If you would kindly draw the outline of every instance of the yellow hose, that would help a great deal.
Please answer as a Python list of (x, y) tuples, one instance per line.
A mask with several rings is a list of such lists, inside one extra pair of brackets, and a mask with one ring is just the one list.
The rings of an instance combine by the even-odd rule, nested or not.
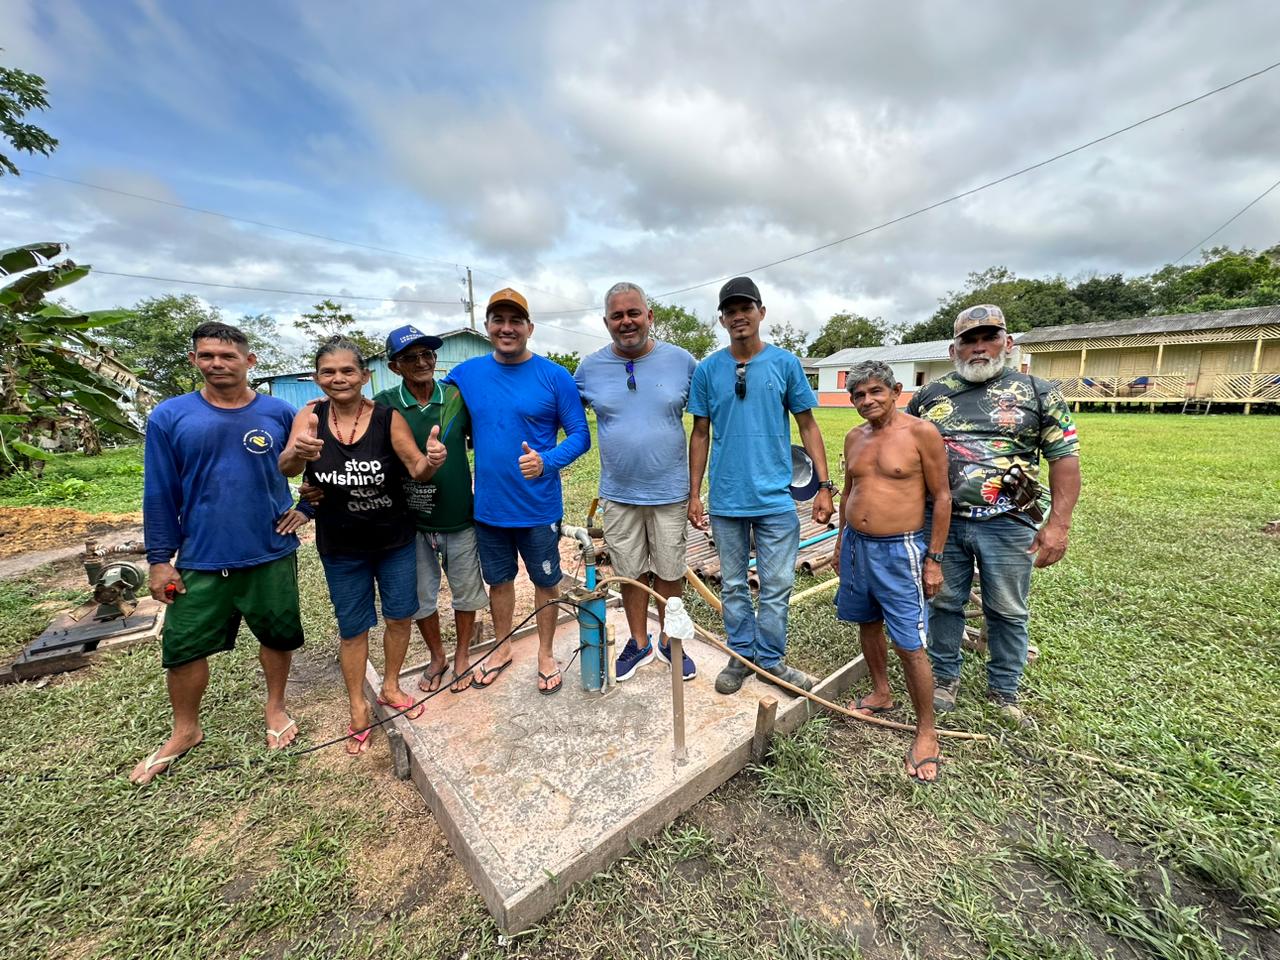
[[(915, 726), (855, 712), (802, 689), (785, 681), (732, 650), (716, 636), (694, 623), (694, 630), (709, 644), (739, 661), (761, 677), (794, 694), (808, 699), (836, 713), (879, 727), (912, 733), (916, 732)], [(722, 605), (718, 599), (691, 569), (687, 569), (685, 576), (701, 597), (722, 613)], [(599, 580), (596, 588), (601, 589), (611, 583), (628, 584), (644, 590), (665, 606), (666, 599), (645, 584), (630, 578), (615, 576)], [(989, 735), (942, 729), (936, 729), (937, 736), (964, 740), (989, 741), (994, 740)]]
[[(838, 714), (872, 725), (903, 732), (916, 733), (916, 726), (857, 713), (795, 686), (775, 676), (732, 650), (712, 633), (694, 624), (695, 631), (709, 644), (741, 662), (752, 671), (776, 685)], [(1159, 779), (1155, 771), (1131, 766), (1105, 757), (1041, 743), (1040, 748), (1052, 753), (1116, 769), (1133, 775)], [(720, 613), (724, 612), (720, 600), (692, 570), (687, 567), (685, 578), (705, 601)], [(998, 743), (998, 739), (990, 735), (935, 728), (936, 736), (992, 744)], [(611, 583), (628, 584), (641, 588), (665, 606), (667, 600), (648, 586), (634, 579), (615, 576), (598, 581), (598, 589)], [(805, 591), (802, 595), (838, 582), (837, 578)]]
[[(723, 615), (723, 607), (720, 600), (694, 572), (691, 568), (686, 567), (685, 578), (706, 603), (719, 613)], [(645, 586), (635, 581), (629, 581), (639, 586)], [(654, 591), (650, 590), (651, 595), (658, 596)]]
[(799, 601), (826, 591), (840, 584), (838, 575), (815, 586), (811, 587), (791, 596), (789, 604), (794, 605)]

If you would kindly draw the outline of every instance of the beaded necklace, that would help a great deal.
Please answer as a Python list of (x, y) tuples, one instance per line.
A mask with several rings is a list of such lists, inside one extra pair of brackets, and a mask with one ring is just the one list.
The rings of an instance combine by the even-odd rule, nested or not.
[(358, 425), (365, 406), (365, 400), (362, 398), (356, 414), (355, 420), (352, 426), (349, 438), (344, 439), (340, 430), (337, 416), (336, 407), (331, 402), (330, 407), (331, 419), (334, 433), (341, 444), (349, 445), (354, 442), (358, 428)]

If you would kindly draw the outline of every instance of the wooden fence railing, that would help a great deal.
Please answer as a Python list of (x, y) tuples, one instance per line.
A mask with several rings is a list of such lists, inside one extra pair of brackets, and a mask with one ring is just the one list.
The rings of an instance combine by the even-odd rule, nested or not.
[(1065, 399), (1071, 402), (1124, 401), (1165, 401), (1191, 399), (1230, 402), (1280, 402), (1280, 370), (1253, 374), (1201, 374), (1190, 378), (1186, 374), (1066, 378), (1056, 381)]

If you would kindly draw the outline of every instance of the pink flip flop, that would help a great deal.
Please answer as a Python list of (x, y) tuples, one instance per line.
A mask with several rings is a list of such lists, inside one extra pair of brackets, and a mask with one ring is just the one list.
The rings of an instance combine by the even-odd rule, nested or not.
[(361, 746), (356, 754), (348, 754), (353, 756), (364, 752), (366, 748), (365, 745), (373, 728), (367, 728), (361, 732), (357, 733), (355, 729), (349, 726), (347, 729), (347, 737), (356, 741)]
[(402, 716), (411, 721), (417, 719), (422, 716), (425, 711), (425, 703), (420, 703), (411, 698), (407, 698), (405, 702), (397, 704), (379, 696), (376, 702), (380, 705), (387, 706), (401, 712)]

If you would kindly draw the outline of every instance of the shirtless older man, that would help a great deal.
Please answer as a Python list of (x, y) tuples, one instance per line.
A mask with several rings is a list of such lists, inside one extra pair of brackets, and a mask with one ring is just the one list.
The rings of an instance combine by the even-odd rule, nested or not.
[[(845, 379), (853, 404), (866, 423), (849, 431), (845, 441), (846, 475), (842, 498), (843, 526), (835, 550), (841, 580), (836, 599), (838, 619), (859, 624), (859, 638), (874, 690), (851, 703), (849, 708), (872, 716), (895, 708), (888, 682), (886, 628), (903, 664), (908, 690), (917, 718), (917, 734), (905, 757), (907, 774), (920, 782), (936, 781), (941, 757), (934, 721), (932, 672), (925, 650), (928, 619), (927, 599), (942, 587), (942, 553), (949, 527), (950, 498), (945, 447), (935, 426), (896, 409), (903, 388), (888, 365), (877, 360), (855, 364)], [(927, 549), (924, 530), (927, 493), (935, 501)]]

